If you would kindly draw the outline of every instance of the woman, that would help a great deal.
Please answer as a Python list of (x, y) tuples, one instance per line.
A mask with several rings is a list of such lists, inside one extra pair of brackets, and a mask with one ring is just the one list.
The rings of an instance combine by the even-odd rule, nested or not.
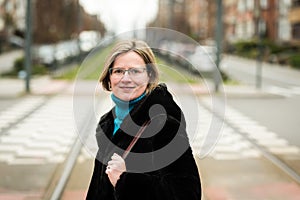
[[(95, 161), (93, 174), (86, 199), (117, 200), (167, 200), (172, 199), (197, 200), (201, 199), (201, 187), (199, 175), (187, 137), (185, 120), (182, 111), (174, 101), (165, 84), (158, 84), (158, 72), (154, 55), (149, 46), (143, 41), (131, 40), (117, 43), (106, 62), (100, 81), (104, 89), (112, 92), (112, 99), (116, 105), (107, 113), (101, 117), (96, 131), (96, 135), (99, 149)], [(142, 135), (133, 144), (137, 134)], [(133, 147), (126, 156), (128, 146)]]

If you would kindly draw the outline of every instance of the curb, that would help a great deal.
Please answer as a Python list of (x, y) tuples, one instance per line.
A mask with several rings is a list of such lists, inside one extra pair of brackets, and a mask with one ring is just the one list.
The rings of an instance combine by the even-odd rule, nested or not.
[(52, 95), (60, 93), (67, 89), (72, 84), (68, 81), (51, 79), (50, 77), (46, 76), (41, 76), (43, 77), (38, 77), (31, 80), (30, 85), (30, 93), (26, 93), (25, 88), (25, 81), (21, 79), (0, 79), (0, 98), (8, 98), (6, 99), (13, 98), (17, 98), (27, 94), (34, 95)]

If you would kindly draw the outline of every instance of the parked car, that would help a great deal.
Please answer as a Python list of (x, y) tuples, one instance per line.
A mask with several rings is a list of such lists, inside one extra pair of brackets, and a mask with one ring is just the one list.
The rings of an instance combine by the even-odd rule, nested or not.
[(55, 45), (51, 44), (46, 44), (48, 45), (42, 45), (34, 46), (33, 49), (33, 59), (34, 61), (42, 64), (48, 67), (53, 67), (53, 66), (55, 63)]
[(56, 44), (55, 53), (55, 58), (57, 63), (60, 64), (65, 64), (70, 62), (74, 60), (74, 58), (78, 56), (80, 53), (79, 46), (77, 40), (69, 40), (67, 41), (62, 41)]
[(24, 47), (24, 39), (20, 37), (13, 35), (9, 37), (8, 40), (9, 42), (13, 47), (22, 48)]
[(77, 40), (70, 40), (66, 41), (62, 41), (58, 43), (54, 44), (46, 44), (34, 46), (33, 51), (33, 60), (50, 68), (56, 68), (60, 65), (66, 64), (72, 62), (80, 53), (78, 42)]
[(80, 50), (84, 52), (88, 52), (92, 50), (99, 42), (101, 38), (100, 33), (96, 31), (82, 31), (79, 35), (80, 46)]
[(196, 47), (194, 52), (188, 56), (188, 59), (192, 65), (197, 71), (202, 72), (213, 72), (216, 68), (215, 59), (216, 61), (216, 51), (217, 51), (216, 47), (212, 46), (202, 46), (200, 45)]

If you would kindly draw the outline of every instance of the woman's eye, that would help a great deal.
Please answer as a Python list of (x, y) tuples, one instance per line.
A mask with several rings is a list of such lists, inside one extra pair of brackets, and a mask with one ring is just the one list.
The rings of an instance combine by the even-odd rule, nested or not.
[(131, 73), (136, 74), (141, 72), (137, 69), (131, 69)]
[(113, 73), (118, 74), (122, 74), (123, 72), (123, 70), (121, 69), (115, 69), (113, 72)]

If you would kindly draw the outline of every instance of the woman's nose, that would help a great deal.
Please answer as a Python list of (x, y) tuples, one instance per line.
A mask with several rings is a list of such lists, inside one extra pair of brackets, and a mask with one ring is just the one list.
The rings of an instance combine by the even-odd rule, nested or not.
[(125, 72), (122, 78), (122, 81), (131, 81), (131, 78), (128, 71), (125, 71)]

